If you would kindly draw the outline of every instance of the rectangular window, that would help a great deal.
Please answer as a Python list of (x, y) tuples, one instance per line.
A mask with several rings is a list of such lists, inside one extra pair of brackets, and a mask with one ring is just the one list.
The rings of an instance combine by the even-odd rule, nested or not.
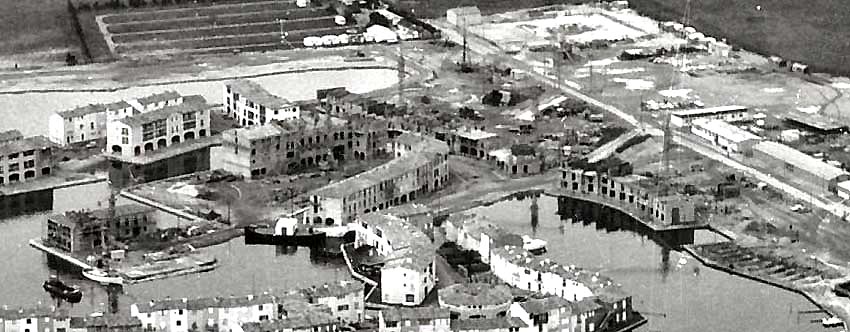
[(396, 321), (387, 321), (386, 324), (387, 327), (394, 328), (398, 327), (398, 322)]
[(8, 155), (8, 159), (14, 159), (18, 158), (19, 154), (17, 153), (13, 153)]
[(122, 144), (127, 145), (125, 144), (129, 144), (129, 141), (127, 137), (122, 137)]
[(34, 154), (34, 150), (23, 151), (23, 156), (33, 156)]
[(35, 165), (34, 160), (28, 160), (24, 162), (24, 168), (31, 168), (35, 167)]
[(179, 320), (176, 321), (176, 326), (181, 326), (182, 324), (183, 323)]
[(16, 163), (14, 164), (10, 164), (8, 167), (9, 172), (14, 172), (19, 170), (20, 165)]
[(129, 135), (129, 131), (128, 128), (122, 128), (121, 130), (121, 134), (124, 135)]
[(337, 311), (344, 311), (349, 310), (349, 305), (345, 304), (347, 305), (341, 305), (337, 307)]
[(406, 302), (411, 302), (411, 303), (415, 301), (415, 296), (412, 294), (406, 294)]

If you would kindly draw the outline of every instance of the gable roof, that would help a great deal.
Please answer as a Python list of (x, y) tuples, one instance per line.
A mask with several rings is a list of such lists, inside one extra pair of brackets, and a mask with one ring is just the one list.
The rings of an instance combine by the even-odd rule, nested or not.
[(530, 299), (524, 302), (520, 303), (520, 305), (527, 313), (532, 314), (538, 314), (547, 313), (550, 311), (562, 308), (572, 308), (570, 302), (563, 298), (555, 295), (540, 299)]
[(164, 120), (175, 114), (184, 114), (207, 110), (211, 107), (201, 95), (193, 95), (184, 97), (184, 102), (176, 105), (165, 106), (164, 108), (123, 118), (118, 120), (119, 121), (130, 126), (141, 126), (145, 124), (160, 120)]
[(156, 93), (136, 99), (141, 105), (145, 106), (167, 101), (177, 99), (182, 96), (178, 92), (171, 90), (162, 92)]
[(436, 319), (443, 319), (450, 318), (450, 314), (449, 309), (433, 307), (391, 307), (381, 311), (385, 321), (392, 322), (396, 322), (404, 320), (412, 320), (427, 319), (431, 320)]
[(284, 107), (288, 107), (293, 105), (289, 100), (270, 93), (258, 83), (245, 79), (229, 81), (226, 85), (231, 88), (232, 91), (239, 94), (246, 99), (250, 101), (270, 109), (278, 109)]

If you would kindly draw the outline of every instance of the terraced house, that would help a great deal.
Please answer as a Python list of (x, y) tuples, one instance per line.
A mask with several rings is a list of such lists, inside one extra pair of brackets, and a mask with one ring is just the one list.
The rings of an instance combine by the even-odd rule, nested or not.
[(438, 190), (448, 183), (448, 148), (444, 142), (428, 137), (420, 136), (408, 152), (401, 155), (386, 163), (370, 170), (320, 188), (310, 193), (311, 210), (307, 213), (314, 223), (323, 222), (328, 225), (342, 225), (352, 222), (356, 216), (384, 209), (393, 206), (406, 203), (421, 195)]
[(70, 327), (70, 319), (67, 310), (49, 307), (11, 308), (4, 306), (0, 311), (0, 331), (13, 332), (59, 332), (68, 331)]
[(435, 248), (430, 239), (419, 229), (414, 225), (403, 219), (392, 215), (376, 212), (360, 216), (355, 223), (351, 224), (356, 232), (355, 247), (367, 245), (375, 248), (383, 261), (383, 265), (380, 270), (381, 302), (392, 304), (399, 304), (408, 306), (421, 304), (436, 285), (435, 254)]
[(264, 125), (227, 130), (222, 133), (222, 145), (212, 149), (211, 168), (224, 170), (247, 177), (257, 177), (269, 174), (287, 174), (295, 171), (317, 166), (321, 163), (349, 159), (354, 140), (354, 133), (346, 120), (321, 114), (315, 113), (290, 121), (273, 121)]
[(180, 143), (210, 135), (210, 106), (203, 97), (196, 95), (181, 97), (181, 102), (165, 106), (148, 112), (122, 118), (109, 122), (107, 132), (107, 146), (111, 154), (128, 157), (137, 156)]
[(390, 307), (380, 312), (379, 317), (379, 326), (378, 331), (383, 332), (450, 332), (450, 314), (447, 309), (432, 307), (418, 307), (408, 308)]
[(56, 163), (53, 153), (56, 145), (43, 136), (37, 136), (24, 138), (18, 133), (7, 133), (4, 134), (5, 140), (0, 142), (0, 186), (33, 180), (39, 177), (47, 176), (51, 174)]
[(183, 96), (171, 90), (139, 98), (105, 104), (91, 104), (53, 113), (49, 119), (49, 138), (52, 142), (63, 145), (82, 143), (105, 138), (107, 134), (109, 122), (151, 111), (157, 110), (182, 103)]
[(300, 106), (284, 98), (271, 94), (259, 84), (249, 80), (235, 80), (229, 82), (224, 85), (224, 100), (225, 110), (227, 114), (233, 116), (241, 126), (267, 125), (272, 121), (286, 121), (300, 118), (301, 114)]
[(265, 293), (260, 295), (251, 295), (236, 297), (222, 297), (191, 299), (182, 298), (151, 301), (147, 303), (131, 305), (130, 312), (131, 316), (138, 318), (147, 331), (184, 332), (194, 329), (207, 327), (227, 330), (236, 328), (243, 323), (256, 322), (276, 318), (276, 297)]

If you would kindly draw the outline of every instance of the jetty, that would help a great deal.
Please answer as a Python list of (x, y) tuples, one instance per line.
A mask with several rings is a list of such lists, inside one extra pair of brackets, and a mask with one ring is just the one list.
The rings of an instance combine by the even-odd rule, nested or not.
[(41, 239), (32, 239), (28, 241), (30, 246), (42, 251), (49, 255), (51, 255), (73, 265), (79, 267), (84, 270), (92, 268), (92, 266), (83, 261), (78, 259), (74, 257), (68, 253), (61, 250), (44, 245)]

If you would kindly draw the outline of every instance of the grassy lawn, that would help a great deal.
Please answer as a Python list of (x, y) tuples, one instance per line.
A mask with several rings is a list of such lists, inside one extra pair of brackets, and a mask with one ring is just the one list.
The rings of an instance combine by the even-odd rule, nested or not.
[[(784, 0), (761, 1), (757, 0), (691, 0), (690, 20), (692, 25), (699, 30), (710, 35), (726, 37), (732, 44), (756, 52), (771, 55), (777, 55), (784, 58), (809, 64), (813, 70), (845, 75), (850, 74), (850, 66), (845, 65), (850, 51), (850, 41), (846, 37), (846, 33), (850, 31), (850, 26), (846, 23), (850, 16), (850, 2), (839, 0), (814, 0), (808, 1)], [(682, 20), (687, 2), (682, 0), (630, 0), (631, 6), (643, 14), (661, 20)], [(761, 11), (755, 8), (761, 4)]]
[(65, 0), (43, 0), (21, 1), (3, 0), (3, 10), (0, 10), (0, 29), (4, 32), (0, 40), (0, 55), (21, 54), (32, 52), (47, 51), (51, 49), (76, 48), (78, 40), (71, 24), (71, 19)]

